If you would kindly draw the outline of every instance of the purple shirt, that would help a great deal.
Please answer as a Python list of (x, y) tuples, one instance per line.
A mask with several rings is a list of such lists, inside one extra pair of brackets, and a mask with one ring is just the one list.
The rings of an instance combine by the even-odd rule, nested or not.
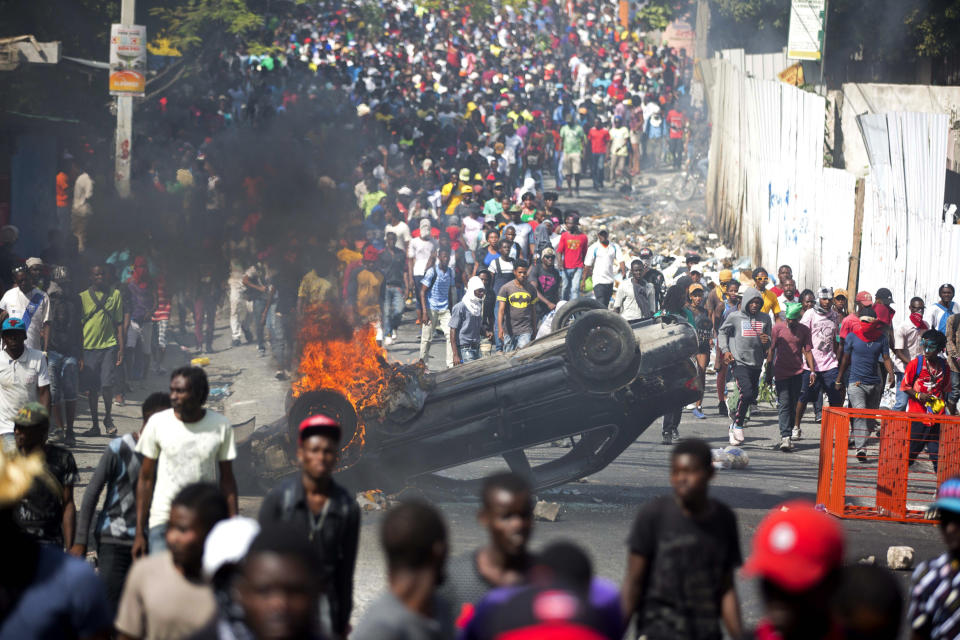
[[(814, 307), (805, 312), (800, 322), (810, 330), (812, 346), (812, 355), (817, 372), (824, 372), (839, 367), (839, 362), (836, 356), (835, 347), (837, 343), (838, 328), (838, 318), (836, 312), (832, 310), (825, 314), (818, 313)], [(805, 360), (802, 369), (808, 370)]]

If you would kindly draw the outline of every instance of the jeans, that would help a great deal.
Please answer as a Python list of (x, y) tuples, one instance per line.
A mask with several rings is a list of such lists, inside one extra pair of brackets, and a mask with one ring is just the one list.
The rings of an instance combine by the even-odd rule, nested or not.
[(591, 154), (591, 175), (593, 182), (595, 188), (600, 189), (604, 187), (604, 166), (605, 154)]
[(494, 308), (493, 337), (493, 346), (495, 352), (501, 352), (504, 350), (503, 341), (500, 340), (499, 335), (500, 322), (499, 319), (499, 310), (502, 303), (501, 301), (496, 301)]
[(420, 359), (426, 362), (428, 357), (434, 331), (438, 329), (442, 332), (446, 349), (446, 364), (447, 368), (453, 367), (453, 357), (452, 346), (449, 340), (449, 332), (450, 310), (446, 308), (442, 309), (428, 309), (426, 313), (428, 322), (422, 324), (420, 351)]
[(757, 397), (759, 392), (759, 380), (761, 373), (761, 368), (744, 365), (738, 362), (734, 364), (733, 373), (734, 379), (739, 391), (739, 399), (734, 413), (733, 420), (736, 426), (743, 427), (745, 422), (748, 410)]
[(662, 427), (662, 435), (671, 435), (678, 430), (679, 425), (681, 421), (683, 408), (681, 408), (667, 413), (663, 416)]
[(955, 372), (951, 371), (951, 381), (952, 391), (948, 396), (948, 400), (954, 403), (960, 402), (960, 372)]
[(609, 306), (613, 291), (613, 284), (594, 284), (593, 290), (595, 298), (606, 308)]
[(929, 425), (919, 422), (911, 422), (911, 428), (909, 450), (909, 463), (913, 464), (921, 452), (926, 448), (935, 472), (938, 470), (940, 428), (940, 424)]
[(262, 352), (265, 348), (265, 322), (261, 322), (266, 306), (266, 300), (262, 299), (257, 299), (252, 302), (253, 312), (253, 320), (255, 328), (255, 332), (257, 340), (258, 348)]
[(167, 523), (151, 527), (148, 529), (148, 550), (150, 555), (161, 553), (167, 550), (167, 546), (165, 540), (165, 535), (167, 528)]
[(458, 348), (462, 364), (465, 363), (481, 359), (479, 343), (474, 343), (470, 345), (459, 345)]
[(528, 345), (532, 340), (532, 333), (521, 333), (523, 334), (513, 335), (505, 334), (503, 344), (503, 350), (505, 353), (518, 350)]
[(795, 423), (796, 408), (801, 396), (803, 374), (799, 374), (783, 379), (778, 379), (774, 382), (777, 398), (778, 423), (781, 438), (790, 437)]
[(385, 285), (382, 306), (384, 336), (389, 336), (400, 324), (405, 305), (405, 287), (398, 285)]
[(287, 353), (287, 347), (284, 330), (282, 314), (277, 311), (277, 303), (271, 303), (267, 310), (265, 329), (269, 333), (271, 350), (278, 369), (286, 369)]
[(78, 397), (79, 381), (79, 364), (76, 358), (66, 356), (51, 349), (48, 353), (48, 368), (50, 380), (50, 391), (52, 404), (56, 405), (62, 402), (76, 401)]
[(822, 410), (822, 393), (826, 394), (830, 406), (841, 406), (843, 401), (843, 392), (835, 387), (838, 373), (838, 367), (829, 370), (816, 373), (813, 385), (809, 384), (810, 373), (806, 370), (803, 374), (802, 394), (800, 401), (805, 403), (814, 402), (815, 411), (819, 414)]
[(893, 409), (895, 411), (906, 411), (908, 404), (909, 396), (899, 388), (906, 373), (896, 372), (895, 373), (897, 387), (896, 394), (896, 400)]
[(106, 587), (107, 597), (111, 607), (111, 613), (116, 614), (127, 574), (133, 561), (130, 545), (101, 542), (98, 547), (98, 572)]
[[(862, 408), (878, 409), (883, 391), (883, 383), (870, 384), (862, 383), (858, 384), (850, 383), (847, 387), (847, 395), (851, 408)], [(854, 418), (853, 425), (854, 445), (857, 450), (865, 447), (870, 433), (870, 429), (867, 418)]]
[(580, 295), (579, 289), (583, 268), (559, 269), (562, 281), (561, 299), (569, 301), (577, 299)]

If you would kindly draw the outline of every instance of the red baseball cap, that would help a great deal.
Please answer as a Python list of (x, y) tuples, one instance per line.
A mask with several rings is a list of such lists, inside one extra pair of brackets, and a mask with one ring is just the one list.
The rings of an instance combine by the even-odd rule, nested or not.
[(303, 420), (299, 426), (299, 439), (301, 442), (308, 437), (315, 435), (321, 435), (329, 437), (339, 441), (342, 431), (340, 423), (329, 416), (322, 414), (315, 414)]
[(869, 292), (865, 291), (860, 291), (856, 296), (855, 300), (861, 304), (866, 305), (873, 305), (873, 297)]
[(844, 535), (841, 527), (834, 519), (804, 501), (792, 501), (777, 507), (769, 513), (759, 525), (753, 541), (753, 552), (743, 568), (743, 575), (763, 577), (789, 592), (799, 592), (807, 590), (819, 582), (831, 571), (841, 566), (844, 552)]

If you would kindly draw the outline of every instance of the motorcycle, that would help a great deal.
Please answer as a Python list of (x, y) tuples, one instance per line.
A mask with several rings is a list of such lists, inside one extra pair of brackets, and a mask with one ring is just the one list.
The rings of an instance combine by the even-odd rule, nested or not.
[(669, 188), (675, 200), (682, 202), (686, 202), (697, 196), (705, 196), (706, 169), (705, 154), (701, 152), (690, 156), (683, 171), (672, 179)]

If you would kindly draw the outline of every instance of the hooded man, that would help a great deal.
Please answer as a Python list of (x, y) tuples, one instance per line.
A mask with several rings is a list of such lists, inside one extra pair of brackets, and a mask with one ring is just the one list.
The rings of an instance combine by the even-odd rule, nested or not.
[(458, 365), (475, 360), (480, 359), (480, 342), (483, 336), (482, 325), (483, 304), (487, 289), (479, 276), (472, 276), (468, 282), (463, 299), (453, 307), (448, 325), (450, 330), (449, 340), (453, 351), (453, 364)]
[(730, 313), (718, 331), (718, 340), (725, 364), (734, 364), (733, 373), (739, 393), (739, 398), (729, 430), (729, 442), (735, 446), (743, 443), (744, 438), (742, 429), (746, 419), (747, 411), (758, 395), (758, 385), (762, 367), (771, 340), (772, 322), (768, 314), (762, 313), (763, 301), (761, 294), (757, 289), (750, 287), (744, 291), (740, 308)]

